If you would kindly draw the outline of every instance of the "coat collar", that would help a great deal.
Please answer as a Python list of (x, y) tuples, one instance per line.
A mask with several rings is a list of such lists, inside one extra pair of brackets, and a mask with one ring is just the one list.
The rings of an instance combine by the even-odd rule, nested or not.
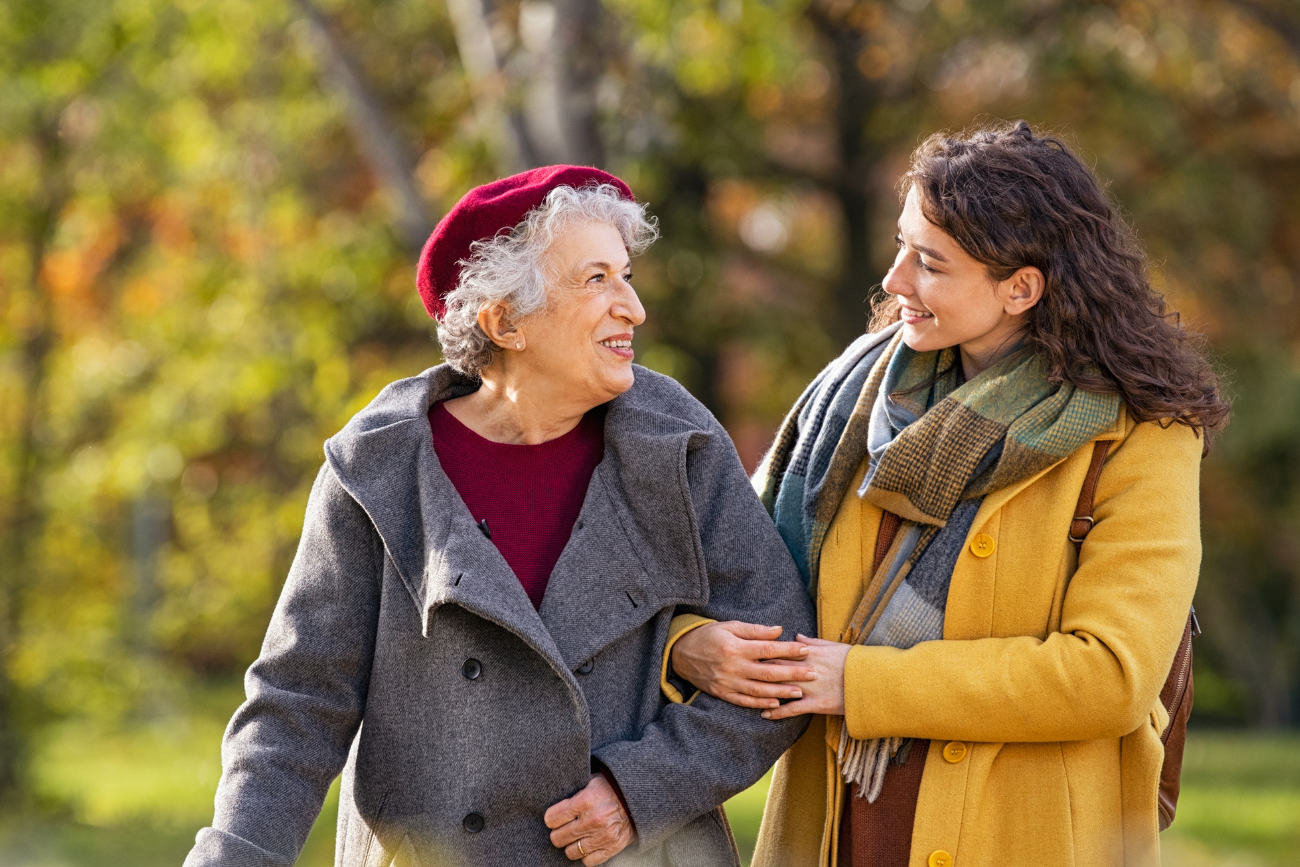
[(603, 458), (593, 474), (574, 532), (554, 571), (540, 612), (534, 609), (522, 587), (494, 545), (479, 532), (468, 510), (438, 462), (426, 415), (433, 403), (472, 392), (478, 386), (443, 364), (414, 377), (391, 384), (324, 446), (327, 460), (349, 494), (368, 512), (403, 583), (422, 614), (426, 637), (432, 613), (443, 604), (456, 604), (515, 633), (560, 668), (572, 670), (610, 642), (669, 605), (707, 601), (707, 576), (685, 474), (687, 452), (715, 433), (707, 412), (673, 381), (638, 366), (634, 387), (607, 405)]

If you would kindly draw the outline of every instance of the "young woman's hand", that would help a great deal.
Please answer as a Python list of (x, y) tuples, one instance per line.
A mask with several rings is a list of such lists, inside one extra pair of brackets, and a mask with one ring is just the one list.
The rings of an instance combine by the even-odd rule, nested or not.
[(812, 649), (802, 642), (780, 642), (781, 626), (771, 627), (737, 621), (711, 623), (697, 628), (677, 640), (670, 655), (673, 672), (704, 692), (742, 707), (755, 708), (777, 708), (781, 699), (796, 699), (805, 694), (799, 682), (814, 680), (818, 675), (812, 668), (800, 663)]
[(812, 667), (817, 676), (802, 686), (803, 695), (801, 699), (763, 711), (762, 716), (767, 719), (778, 720), (808, 713), (832, 715), (843, 715), (845, 710), (844, 685), (844, 672), (848, 653), (851, 645), (798, 635), (798, 642), (807, 647), (807, 654), (801, 662)]

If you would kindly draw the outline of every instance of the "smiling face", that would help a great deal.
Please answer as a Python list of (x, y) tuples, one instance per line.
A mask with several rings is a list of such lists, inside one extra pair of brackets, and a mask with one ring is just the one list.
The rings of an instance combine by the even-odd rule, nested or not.
[(548, 391), (564, 396), (562, 400), (595, 407), (628, 390), (633, 385), (633, 328), (645, 321), (645, 312), (632, 285), (628, 252), (619, 231), (610, 224), (588, 223), (571, 226), (548, 251), (545, 268), (550, 278), (548, 307), (520, 323), (519, 331), (527, 345), (520, 358), (548, 383)]
[(898, 253), (882, 287), (900, 301), (904, 342), (915, 351), (924, 352), (959, 346), (968, 380), (1010, 352), (1024, 326), (1026, 315), (1042, 295), (1043, 275), (1036, 267), (1022, 267), (1004, 281), (992, 280), (985, 265), (964, 251), (954, 239), (923, 216), (919, 192), (914, 188), (908, 193), (898, 225)]

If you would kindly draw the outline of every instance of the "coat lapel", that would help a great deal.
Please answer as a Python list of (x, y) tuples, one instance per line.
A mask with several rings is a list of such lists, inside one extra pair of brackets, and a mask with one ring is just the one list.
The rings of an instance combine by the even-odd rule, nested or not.
[(443, 365), (387, 387), (375, 401), (325, 444), (327, 458), (343, 486), (366, 511), (377, 530), (402, 581), (423, 617), (422, 632), (427, 637), (432, 614), (443, 604), (455, 604), (516, 634), (559, 669), (563, 669), (563, 659), (521, 585), (494, 545), (479, 531), (469, 512), (440, 465), (433, 447), (426, 413), (434, 402), (470, 392), (476, 387)]
[(580, 665), (622, 635), (638, 627), (666, 607), (681, 604), (702, 604), (707, 598), (707, 578), (685, 477), (687, 451), (697, 438), (709, 435), (691, 426), (646, 410), (639, 403), (635, 389), (613, 400), (607, 408), (604, 431), (605, 447), (602, 461), (595, 471), (570, 541), (552, 573), (540, 612), (549, 631), (571, 668)]
[(706, 603), (708, 583), (686, 476), (687, 451), (710, 434), (679, 419), (646, 409), (632, 390), (611, 402), (605, 415), (605, 453), (592, 478), (574, 531), (552, 574), (540, 612), (534, 609), (518, 580), (497, 549), (480, 531), (439, 463), (431, 442), (426, 412), (434, 402), (467, 393), (477, 387), (443, 365), (392, 385), (326, 444), (326, 456), (343, 485), (370, 516), (405, 587), (423, 615), (422, 629), (427, 637), (431, 615), (440, 605), (455, 604), (516, 634), (571, 680), (571, 670), (669, 605)]

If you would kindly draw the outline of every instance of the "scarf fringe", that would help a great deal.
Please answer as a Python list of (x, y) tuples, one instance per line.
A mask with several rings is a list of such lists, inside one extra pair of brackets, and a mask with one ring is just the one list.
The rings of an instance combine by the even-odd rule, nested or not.
[(868, 803), (874, 803), (881, 793), (886, 770), (891, 761), (898, 753), (905, 739), (900, 737), (878, 738), (865, 741), (851, 738), (848, 734), (847, 725), (841, 721), (839, 743), (837, 751), (837, 764), (846, 783), (850, 785), (858, 784), (859, 797), (866, 796)]

